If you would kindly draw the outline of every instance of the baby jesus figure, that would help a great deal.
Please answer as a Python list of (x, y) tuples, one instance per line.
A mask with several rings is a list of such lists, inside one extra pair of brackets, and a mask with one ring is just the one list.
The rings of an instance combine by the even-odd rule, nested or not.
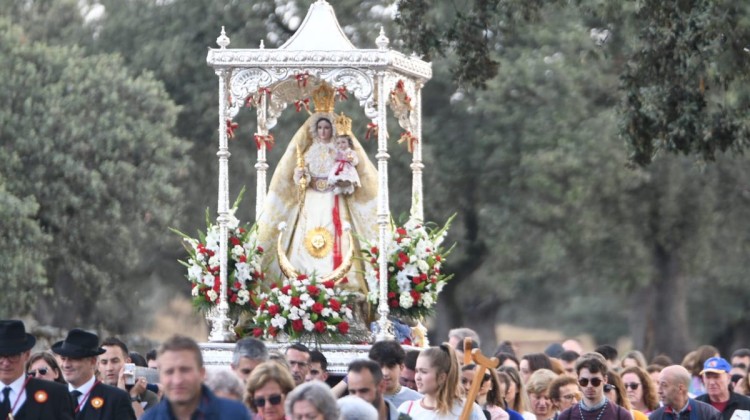
[(359, 162), (356, 154), (353, 149), (353, 142), (349, 136), (344, 135), (336, 137), (335, 142), (336, 153), (335, 158), (335, 163), (331, 169), (328, 178), (328, 184), (334, 187), (333, 194), (353, 194), (355, 188), (360, 187), (360, 179), (356, 169)]

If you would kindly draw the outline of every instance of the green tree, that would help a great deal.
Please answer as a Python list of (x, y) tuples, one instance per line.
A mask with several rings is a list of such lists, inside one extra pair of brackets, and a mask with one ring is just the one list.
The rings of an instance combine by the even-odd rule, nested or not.
[(3, 285), (4, 292), (0, 298), (0, 316), (6, 319), (18, 314), (28, 313), (37, 301), (37, 296), (49, 293), (44, 267), (44, 262), (47, 255), (46, 250), (50, 238), (42, 232), (35, 218), (39, 207), (33, 196), (20, 198), (7, 191), (5, 179), (0, 172), (0, 268), (0, 281)]
[(46, 44), (26, 42), (17, 28), (1, 20), (0, 56), (3, 60), (0, 94), (5, 105), (2, 112), (0, 171), (5, 177), (7, 190), (16, 196), (33, 198), (39, 207), (34, 219), (51, 240), (44, 263), (52, 295), (41, 300), (35, 314), (40, 320), (61, 325), (100, 326), (122, 332), (134, 326), (139, 314), (138, 301), (149, 294), (149, 280), (157, 265), (148, 258), (163, 247), (168, 236), (166, 227), (179, 218), (179, 202), (183, 195), (174, 182), (188, 175), (187, 144), (172, 133), (178, 108), (167, 98), (162, 85), (147, 74), (134, 76), (124, 68), (122, 60), (112, 55), (85, 56), (81, 49), (70, 47), (50, 48)]

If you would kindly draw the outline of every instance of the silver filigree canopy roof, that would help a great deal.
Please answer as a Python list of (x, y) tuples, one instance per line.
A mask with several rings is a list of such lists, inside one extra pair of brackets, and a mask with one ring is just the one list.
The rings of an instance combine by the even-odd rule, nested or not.
[[(261, 48), (255, 49), (228, 49), (229, 39), (223, 31), (218, 43), (221, 48), (208, 50), (207, 62), (212, 68), (232, 71), (229, 87), (231, 97), (244, 100), (264, 88), (270, 88), (279, 95), (272, 95), (268, 116), (269, 128), (273, 126), (278, 115), (288, 104), (300, 99), (300, 97), (286, 96), (280, 93), (296, 91), (283, 85), (296, 83), (295, 76), (302, 74), (317, 80), (323, 80), (336, 87), (344, 87), (356, 97), (369, 118), (375, 119), (377, 115), (374, 102), (375, 82), (378, 74), (385, 76), (384, 84), (391, 88), (400, 80), (411, 97), (432, 75), (431, 63), (426, 62), (415, 56), (409, 56), (388, 48), (388, 40), (382, 30), (375, 42), (376, 48), (368, 49), (357, 49), (350, 41), (339, 24), (332, 6), (324, 0), (317, 0), (310, 7), (306, 17), (294, 35), (278, 49)], [(230, 106), (229, 113), (230, 117), (236, 116), (243, 102), (238, 100)]]

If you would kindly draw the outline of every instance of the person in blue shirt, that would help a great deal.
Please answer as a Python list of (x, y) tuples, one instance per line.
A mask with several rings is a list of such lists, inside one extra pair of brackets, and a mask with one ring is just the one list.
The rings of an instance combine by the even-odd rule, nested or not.
[(250, 414), (248, 410), (242, 403), (215, 396), (203, 383), (205, 372), (201, 350), (195, 341), (187, 337), (176, 335), (169, 339), (158, 349), (157, 362), (160, 374), (160, 383), (164, 390), (164, 397), (160, 403), (152, 409), (145, 412), (142, 420), (190, 420), (194, 419), (213, 420), (251, 420)]

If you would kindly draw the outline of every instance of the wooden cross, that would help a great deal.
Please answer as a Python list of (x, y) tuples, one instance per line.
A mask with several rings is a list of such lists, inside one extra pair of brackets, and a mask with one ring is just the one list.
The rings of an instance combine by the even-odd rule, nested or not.
[(470, 418), (474, 403), (482, 384), (484, 375), (486, 369), (495, 369), (499, 364), (499, 359), (495, 357), (488, 358), (482, 354), (480, 349), (471, 349), (472, 345), (471, 337), (464, 340), (464, 363), (468, 365), (472, 361), (476, 364), (477, 368), (460, 417), (460, 420), (467, 420)]

